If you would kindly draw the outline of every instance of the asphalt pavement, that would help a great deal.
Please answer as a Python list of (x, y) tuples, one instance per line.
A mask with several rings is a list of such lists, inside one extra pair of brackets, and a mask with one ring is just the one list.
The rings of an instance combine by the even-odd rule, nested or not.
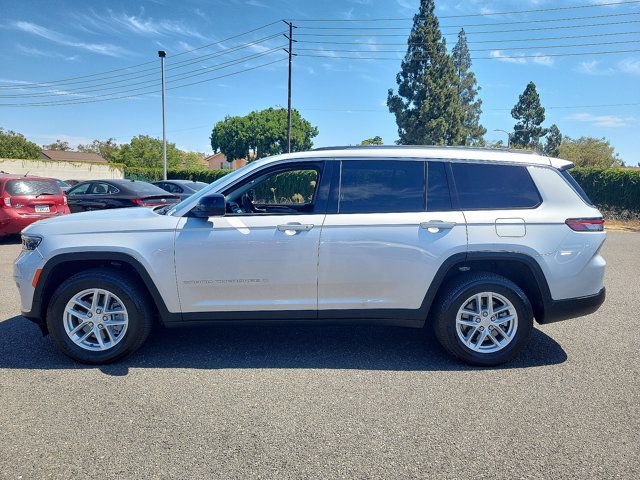
[(79, 365), (60, 354), (36, 326), (19, 316), (18, 294), (11, 277), (11, 266), (21, 247), (14, 241), (0, 243), (0, 478), (14, 479), (51, 478), (325, 478), (640, 478), (640, 234), (612, 232), (603, 249), (607, 262), (607, 301), (595, 315), (537, 328), (528, 349), (506, 367), (486, 369), (468, 367), (447, 356), (433, 339), (414, 329), (371, 327), (223, 327), (155, 331), (140, 351), (118, 364), (98, 368)]

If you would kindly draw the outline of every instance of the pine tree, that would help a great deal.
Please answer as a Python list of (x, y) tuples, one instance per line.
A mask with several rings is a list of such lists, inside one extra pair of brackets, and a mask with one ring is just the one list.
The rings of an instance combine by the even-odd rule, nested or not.
[(543, 149), (543, 153), (548, 156), (553, 157), (558, 157), (560, 152), (560, 146), (562, 142), (563, 137), (557, 125), (553, 124), (549, 129), (548, 132), (545, 145)]
[(471, 66), (471, 58), (464, 29), (460, 30), (457, 42), (452, 51), (452, 57), (456, 74), (458, 79), (458, 91), (460, 102), (464, 111), (463, 125), (464, 129), (463, 145), (477, 145), (485, 143), (483, 137), (487, 130), (480, 123), (482, 100), (476, 98), (480, 89), (477, 85), (475, 74), (470, 70)]
[(441, 34), (438, 20), (434, 12), (435, 7), (434, 0), (421, 0), (418, 13), (414, 17), (414, 23), (408, 41), (407, 52), (401, 66), (401, 70), (397, 75), (398, 95), (389, 89), (387, 102), (390, 112), (395, 114), (399, 137), (398, 144), (417, 144), (457, 145), (463, 142), (464, 134), (463, 120), (464, 112), (460, 104), (455, 71), (452, 59), (447, 52), (446, 43)]
[(512, 145), (516, 147), (526, 148), (539, 149), (539, 139), (547, 134), (547, 129), (540, 127), (545, 119), (545, 110), (542, 106), (534, 83), (530, 81), (523, 93), (519, 97), (518, 101), (511, 111), (512, 117), (518, 121), (514, 127), (514, 133), (512, 137)]

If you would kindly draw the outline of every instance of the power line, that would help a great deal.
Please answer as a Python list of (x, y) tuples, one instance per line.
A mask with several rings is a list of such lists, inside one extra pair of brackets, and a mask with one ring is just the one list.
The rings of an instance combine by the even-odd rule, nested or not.
[[(575, 25), (552, 26), (529, 28), (525, 28), (502, 30), (479, 31), (473, 32), (465, 31), (466, 35), (487, 34), (494, 34), (518, 32), (533, 31), (569, 29), (580, 28), (618, 25), (635, 24), (640, 23), (640, 20), (628, 20), (626, 21), (598, 23)], [(409, 35), (405, 33), (399, 34), (366, 34), (362, 33), (358, 34), (334, 34), (312, 33), (297, 33), (297, 36), (308, 36), (323, 37), (327, 36), (332, 37), (367, 37), (371, 38), (380, 37), (401, 37), (405, 38)], [(442, 34), (445, 36), (453, 36), (457, 34), (450, 33), (452, 34)]]
[[(495, 16), (545, 12), (573, 10), (577, 9), (594, 8), (635, 4), (639, 4), (640, 0), (633, 1), (624, 1), (593, 4), (586, 4), (570, 6), (560, 7), (542, 8), (525, 10), (502, 12), (494, 12), (452, 15), (439, 15), (438, 18), (455, 18), (476, 17)], [(392, 21), (413, 20), (413, 17), (401, 17), (399, 18), (372, 18), (350, 19), (297, 19), (292, 21), (299, 22), (365, 22), (388, 21)]]
[[(354, 106), (353, 108), (345, 107), (344, 108), (318, 107), (313, 106), (307, 107), (303, 106), (298, 108), (302, 111), (315, 111), (338, 112), (361, 112), (365, 113), (378, 112), (382, 112), (389, 113), (386, 107), (371, 108), (372, 106), (361, 105), (363, 106)], [(602, 104), (572, 105), (550, 106), (545, 106), (545, 110), (554, 109), (578, 109), (601, 108), (640, 106), (640, 102), (636, 103), (624, 103)], [(483, 111), (511, 111), (511, 108), (494, 108), (484, 109), (483, 107)]]
[[(579, 17), (570, 17), (549, 19), (523, 20), (503, 22), (480, 23), (474, 24), (452, 25), (441, 25), (439, 29), (452, 28), (463, 28), (485, 26), (515, 25), (519, 24), (542, 23), (573, 21), (577, 21), (593, 19), (610, 18), (635, 16), (640, 15), (640, 12), (625, 13), (607, 14)], [(389, 27), (385, 26), (379, 27), (328, 27), (324, 26), (316, 27), (310, 27), (300, 26), (299, 28), (307, 30), (407, 30), (407, 27)]]
[[(126, 85), (122, 85), (103, 88), (95, 88), (85, 87), (81, 89), (72, 89), (51, 93), (24, 94), (4, 95), (0, 95), (0, 98), (22, 98), (72, 96), (81, 96), (88, 93), (97, 92), (102, 92), (108, 90), (117, 90), (138, 85), (148, 85), (157, 83), (157, 79), (131, 83)], [(209, 73), (209, 72), (225, 68), (249, 60), (257, 58), (281, 49), (281, 45), (263, 52), (233, 59), (226, 62), (203, 68), (184, 72), (169, 78), (168, 83)], [(142, 89), (147, 87), (141, 87), (136, 89), (122, 90), (103, 95), (113, 95)]]
[[(538, 46), (516, 47), (484, 48), (486, 49), (472, 49), (469, 51), (473, 52), (502, 50), (525, 50), (538, 49), (561, 48), (569, 48), (591, 46), (602, 46), (618, 44), (640, 43), (640, 40), (629, 40), (627, 41), (608, 42), (596, 43), (589, 43), (566, 45), (552, 45)], [(352, 49), (330, 49), (332, 50), (315, 48), (299, 48), (298, 51), (329, 52), (362, 53), (406, 53), (406, 50), (374, 50)], [(367, 44), (359, 44), (365, 46)]]
[[(547, 37), (529, 38), (511, 39), (489, 40), (470, 41), (468, 44), (481, 44), (494, 43), (517, 42), (543, 41), (552, 40), (575, 39), (605, 37), (623, 35), (631, 35), (640, 34), (640, 31), (634, 31), (630, 32), (620, 32), (593, 34), (585, 35), (565, 36)], [(342, 42), (328, 41), (298, 40), (298, 43), (319, 44), (342, 45), (382, 46), (389, 45), (427, 45), (426, 43), (418, 42), (360, 42), (346, 41)]]
[[(555, 54), (533, 55), (503, 56), (477, 57), (472, 57), (472, 60), (481, 60), (490, 59), (494, 60), (513, 59), (524, 59), (529, 58), (552, 57), (574, 56), (595, 55), (617, 54), (624, 53), (635, 53), (640, 52), (640, 49), (631, 49), (627, 50), (606, 51), (598, 52), (561, 53)], [(392, 60), (399, 61), (400, 57), (375, 57), (353, 56), (327, 55), (305, 54), (301, 54), (298, 56), (334, 59), (376, 60)], [(375, 51), (369, 51), (365, 53), (375, 53)], [(332, 52), (329, 50), (324, 50), (328, 53)]]
[[(17, 90), (30, 89), (54, 88), (66, 85), (85, 84), (89, 84), (78, 88), (64, 88), (65, 91), (74, 92), (79, 92), (85, 89), (105, 85), (111, 85), (126, 82), (140, 78), (156, 77), (156, 67), (129, 73), (104, 77), (100, 79), (87, 80), (67, 82), (61, 82), (55, 85), (46, 87), (36, 86), (29, 86), (25, 87), (19, 86), (12, 87)], [(166, 69), (169, 71), (188, 66), (212, 58), (221, 56), (256, 45), (280, 36), (281, 32), (247, 43), (232, 47), (226, 48), (222, 50), (193, 58), (185, 61), (177, 62)], [(26, 96), (50, 96), (39, 92), (39, 94), (15, 94)], [(92, 83), (98, 81), (124, 77), (129, 77), (118, 80), (111, 80), (101, 83)], [(140, 75), (134, 75), (137, 73), (145, 72), (150, 71), (155, 73), (147, 73)], [(145, 82), (136, 82), (131, 85), (140, 84)], [(122, 85), (121, 87), (125, 87), (129, 85)]]
[[(149, 61), (138, 64), (111, 70), (104, 71), (91, 74), (67, 78), (45, 82), (34, 82), (22, 84), (22, 86), (17, 88), (24, 88), (28, 85), (44, 86), (44, 87), (72, 80), (100, 76), (105, 74), (123, 71), (142, 66), (157, 63), (154, 61)], [(211, 43), (198, 47), (180, 52), (172, 56), (173, 58), (180, 56), (209, 47), (213, 45), (218, 45), (223, 42), (231, 40), (260, 30), (276, 24), (280, 23), (280, 19), (260, 26)], [(17, 87), (13, 84), (0, 84), (0, 88), (15, 88)]]
[[(134, 98), (150, 94), (158, 93), (157, 89), (152, 91), (144, 92), (138, 94), (99, 99), (84, 100), (60, 102), (45, 102), (4, 104), (0, 103), (0, 107), (16, 107), (39, 106), (53, 106), (70, 105), (90, 103), (95, 103), (112, 100)], [(240, 74), (277, 63), (284, 61), (287, 58), (282, 58), (277, 60), (272, 61), (237, 71), (203, 80), (182, 85), (179, 85), (166, 89), (169, 90), (180, 88), (224, 78), (231, 76)]]

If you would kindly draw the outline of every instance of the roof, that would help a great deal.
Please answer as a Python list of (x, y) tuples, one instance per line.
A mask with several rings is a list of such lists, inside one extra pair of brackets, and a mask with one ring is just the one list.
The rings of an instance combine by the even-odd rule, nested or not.
[(55, 179), (54, 178), (46, 177), (35, 175), (12, 174), (4, 173), (0, 173), (0, 179), (6, 178), (7, 179), (16, 179), (39, 180), (50, 180), (55, 181)]
[(90, 153), (58, 150), (41, 150), (42, 156), (48, 159), (58, 161), (84, 162), (95, 163), (108, 163), (108, 161), (99, 155), (94, 153)]
[(558, 168), (565, 168), (571, 165), (571, 162), (542, 155), (533, 152), (522, 150), (488, 148), (466, 147), (430, 146), (350, 146), (348, 147), (327, 147), (305, 152), (299, 152), (269, 157), (271, 161), (294, 159), (308, 159), (334, 157), (403, 158), (432, 159), (463, 160), (491, 161), (500, 162), (550, 166)]

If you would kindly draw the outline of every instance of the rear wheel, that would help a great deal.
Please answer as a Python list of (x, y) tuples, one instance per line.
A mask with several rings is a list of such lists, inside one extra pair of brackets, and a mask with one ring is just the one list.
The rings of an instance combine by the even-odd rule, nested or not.
[(527, 344), (533, 327), (533, 315), (530, 303), (522, 289), (505, 277), (488, 273), (473, 273), (460, 278), (448, 285), (439, 297), (433, 323), (436, 336), (444, 348), (450, 353), (470, 364), (484, 366), (493, 366), (509, 361)]
[(53, 341), (62, 352), (74, 359), (83, 363), (98, 364), (113, 362), (131, 353), (141, 346), (151, 330), (152, 322), (152, 313), (145, 293), (135, 281), (123, 273), (112, 270), (91, 270), (75, 275), (64, 282), (54, 293), (47, 312), (47, 325)]

